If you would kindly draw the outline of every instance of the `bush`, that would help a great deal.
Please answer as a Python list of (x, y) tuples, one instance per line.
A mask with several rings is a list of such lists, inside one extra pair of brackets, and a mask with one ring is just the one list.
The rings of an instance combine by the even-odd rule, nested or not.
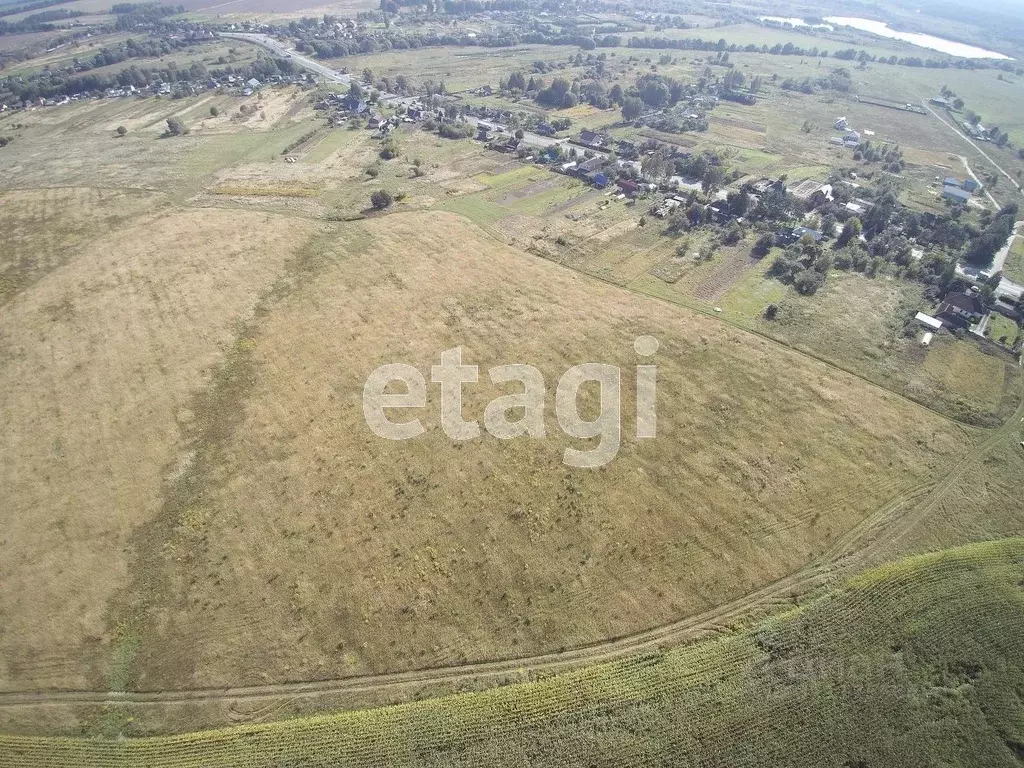
[(209, 111), (211, 116), (214, 117), (218, 117), (219, 115), (219, 110), (216, 106), (212, 106)]
[(701, 246), (698, 252), (697, 259), (699, 261), (711, 261), (714, 257), (717, 247), (717, 243), (711, 242)]
[(776, 319), (778, 313), (779, 307), (775, 304), (771, 304), (766, 307), (764, 312), (764, 316), (767, 320), (771, 321)]
[(305, 134), (291, 143), (281, 151), (281, 155), (286, 155), (299, 147), (299, 146), (308, 141), (316, 135), (317, 131), (313, 130)]
[(805, 295), (812, 295), (825, 283), (825, 275), (818, 271), (813, 269), (809, 269), (799, 272), (794, 276), (793, 285), (798, 292)]
[(394, 201), (394, 199), (390, 193), (383, 189), (374, 192), (371, 196), (371, 203), (373, 207), (378, 210), (383, 210), (391, 206)]
[(774, 244), (774, 238), (772, 234), (768, 233), (763, 233), (757, 240), (751, 251), (756, 255), (760, 257), (766, 256), (770, 251)]
[(380, 168), (376, 164), (370, 166), (366, 168), (364, 172), (371, 178), (377, 178), (380, 172)]
[(380, 153), (380, 157), (385, 160), (395, 159), (400, 153), (397, 142), (394, 138), (389, 136), (383, 143)]
[(172, 136), (179, 136), (187, 134), (190, 130), (176, 117), (171, 117), (166, 119), (167, 125), (167, 130), (165, 135)]
[(117, 135), (120, 137), (127, 135), (128, 129), (124, 126), (118, 126), (116, 130)]
[(472, 137), (474, 133), (473, 127), (467, 123), (444, 123), (438, 127), (438, 132), (441, 137), (451, 139), (463, 139)]

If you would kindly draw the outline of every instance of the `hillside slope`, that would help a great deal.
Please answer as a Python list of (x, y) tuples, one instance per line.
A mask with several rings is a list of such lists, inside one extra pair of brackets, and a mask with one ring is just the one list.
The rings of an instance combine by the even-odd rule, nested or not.
[(0, 736), (0, 766), (508, 766), (892, 766), (1019, 766), (1024, 752), (1024, 539), (1008, 539), (923, 556), (869, 571), (813, 603), (723, 639), (614, 664), (597, 666), (534, 683), (380, 709), (179, 736), (115, 742)]

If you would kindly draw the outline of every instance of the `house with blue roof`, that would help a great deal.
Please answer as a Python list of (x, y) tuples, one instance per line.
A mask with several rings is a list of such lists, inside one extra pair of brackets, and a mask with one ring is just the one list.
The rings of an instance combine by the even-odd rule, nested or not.
[(942, 197), (955, 203), (965, 204), (970, 200), (972, 196), (970, 192), (960, 188), (959, 186), (945, 185), (942, 192)]

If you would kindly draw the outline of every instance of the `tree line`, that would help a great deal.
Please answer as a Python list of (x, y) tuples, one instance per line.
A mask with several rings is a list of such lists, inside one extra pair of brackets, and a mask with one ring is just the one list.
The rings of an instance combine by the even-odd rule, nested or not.
[[(195, 62), (187, 68), (177, 68), (173, 62), (161, 67), (140, 67), (133, 65), (112, 74), (70, 74), (63, 72), (45, 72), (24, 78), (8, 78), (0, 84), (0, 98), (6, 98), (5, 91), (18, 101), (30, 101), (40, 98), (50, 98), (100, 92), (113, 88), (125, 88), (132, 86), (140, 89), (159, 83), (201, 83), (234, 75), (243, 80), (254, 78), (265, 81), (276, 75), (292, 75), (296, 73), (296, 66), (291, 60), (260, 54), (255, 61), (243, 67), (235, 67), (226, 63), (221, 67), (208, 68), (200, 62)], [(99, 62), (111, 55), (120, 62), (129, 57), (120, 58), (115, 54), (101, 52), (97, 55)], [(168, 41), (172, 43), (183, 43), (182, 48), (189, 44), (184, 41)], [(103, 67), (94, 57), (93, 63)], [(133, 50), (145, 50), (145, 46)], [(152, 54), (140, 54), (146, 58)]]

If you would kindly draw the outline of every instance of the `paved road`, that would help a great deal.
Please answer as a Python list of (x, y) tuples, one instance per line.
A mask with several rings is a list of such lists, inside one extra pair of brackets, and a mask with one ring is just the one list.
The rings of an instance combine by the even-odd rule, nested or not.
[(315, 60), (297, 52), (289, 48), (279, 41), (267, 35), (255, 33), (244, 33), (222, 32), (221, 37), (241, 40), (265, 47), (277, 55), (283, 57), (289, 57), (297, 64), (332, 81), (346, 85), (351, 82), (351, 76), (336, 71)]
[[(528, 131), (525, 131), (522, 141), (533, 146), (544, 147), (557, 146), (568, 140), (566, 139), (559, 139), (545, 136)], [(481, 121), (491, 126), (503, 128), (508, 135), (515, 133), (511, 129), (492, 120), (488, 119), (483, 119), (472, 116), (465, 116), (465, 121), (475, 126), (477, 126)]]
[[(333, 82), (348, 85), (352, 80), (351, 75), (340, 73), (309, 57), (299, 53), (270, 36), (257, 33), (245, 33), (221, 32), (220, 37), (236, 39), (259, 45), (282, 57), (287, 57), (300, 66)], [(546, 147), (558, 145), (564, 142), (564, 139), (557, 139), (526, 131), (523, 140), (528, 144), (539, 147)], [(392, 105), (408, 105), (418, 100), (418, 97), (403, 96), (383, 91), (380, 95), (381, 102)], [(475, 117), (466, 117), (466, 121), (475, 126), (481, 119)], [(492, 121), (486, 120), (487, 124), (498, 125)]]
[[(991, 265), (983, 269), (970, 265), (965, 264), (957, 266), (956, 271), (958, 275), (979, 282), (986, 280), (994, 274), (1003, 270), (1005, 263), (1016, 237), (1021, 236), (1019, 231), (1024, 225), (1024, 220), (1015, 223), (1013, 231), (1005, 244), (995, 256)], [(994, 292), (997, 297), (1003, 297), (1013, 303), (1019, 301), (1024, 293), (1024, 286), (1013, 281), (1004, 276)]]
[(1024, 224), (1024, 220), (1015, 222), (1013, 230), (1006, 243), (994, 257), (992, 266), (987, 270), (992, 274), (1003, 270), (1006, 260), (1015, 240), (1019, 235), (1019, 230)]

